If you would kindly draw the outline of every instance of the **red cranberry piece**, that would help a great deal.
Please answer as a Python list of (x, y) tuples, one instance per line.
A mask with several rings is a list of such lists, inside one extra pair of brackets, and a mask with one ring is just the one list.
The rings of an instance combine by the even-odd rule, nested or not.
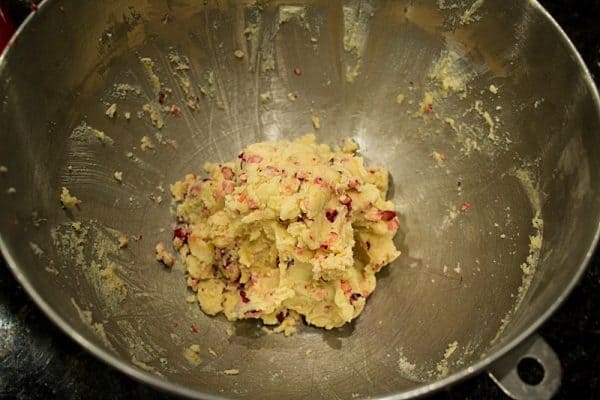
[(277, 319), (279, 323), (282, 323), (284, 321), (285, 317), (283, 310), (282, 312), (279, 312), (276, 316)]
[(248, 157), (246, 161), (249, 163), (259, 163), (264, 159), (259, 155), (253, 155), (249, 157)]
[(240, 291), (240, 296), (242, 300), (243, 303), (246, 304), (250, 302), (250, 300), (247, 296), (245, 291), (241, 290), (243, 291)]
[(188, 238), (187, 232), (186, 232), (184, 227), (178, 227), (174, 230), (173, 234), (173, 238), (177, 238), (181, 240), (184, 243), (186, 243)]
[(327, 219), (330, 223), (333, 223), (335, 220), (338, 214), (338, 211), (335, 209), (328, 209), (325, 214)]
[(393, 219), (396, 215), (395, 211), (387, 210), (381, 212), (381, 219), (384, 221), (389, 221)]

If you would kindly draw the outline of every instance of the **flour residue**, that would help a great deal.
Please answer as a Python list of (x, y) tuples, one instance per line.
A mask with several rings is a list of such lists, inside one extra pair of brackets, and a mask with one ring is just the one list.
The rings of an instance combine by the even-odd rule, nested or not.
[(439, 85), (442, 95), (446, 97), (454, 92), (459, 93), (464, 97), (467, 91), (467, 84), (474, 76), (473, 72), (470, 68), (468, 63), (457, 52), (450, 50), (444, 50), (433, 65), (428, 74), (429, 78)]
[(460, 18), (460, 25), (466, 25), (473, 22), (477, 21), (481, 18), (475, 13), (483, 6), (485, 0), (475, 0), (468, 8), (463, 14)]
[(104, 131), (95, 128), (82, 121), (78, 126), (74, 128), (69, 138), (70, 140), (89, 144), (96, 142), (103, 144), (113, 145), (114, 141), (110, 136), (106, 135)]
[(115, 351), (114, 347), (108, 339), (104, 328), (104, 324), (99, 322), (94, 322), (92, 312), (88, 310), (82, 310), (78, 305), (75, 300), (76, 299), (71, 298), (71, 302), (76, 310), (82, 322), (87, 326), (98, 336), (105, 346)]
[(522, 273), (522, 279), (520, 287), (517, 289), (516, 300), (513, 307), (504, 317), (501, 321), (501, 325), (496, 335), (491, 342), (493, 344), (498, 340), (512, 319), (514, 313), (518, 310), (524, 299), (532, 282), (534, 276), (539, 262), (543, 241), (543, 225), (540, 190), (532, 175), (532, 171), (523, 168), (512, 171), (512, 175), (518, 179), (526, 194), (530, 202), (534, 215), (531, 221), (532, 233), (529, 237), (529, 245), (528, 254), (525, 260), (520, 266)]
[[(397, 363), (399, 372), (403, 377), (416, 382), (425, 382), (434, 379), (441, 379), (445, 377), (450, 373), (452, 366), (461, 365), (465, 362), (463, 358), (472, 355), (472, 350), (466, 347), (460, 356), (457, 352), (459, 349), (459, 342), (455, 340), (446, 345), (444, 351), (440, 354), (439, 359), (423, 363), (412, 362), (404, 353), (404, 348), (398, 348), (398, 359)], [(466, 350), (469, 349), (469, 354)]]
[(118, 238), (124, 235), (120, 232), (106, 228), (101, 228), (97, 222), (91, 221), (87, 223), (78, 222), (61, 224), (51, 230), (51, 236), (54, 249), (60, 260), (72, 267), (80, 268), (84, 277), (96, 294), (97, 298), (112, 312), (118, 310), (120, 304), (128, 297), (128, 288), (121, 276), (124, 269), (118, 264), (119, 254), (119, 243)]

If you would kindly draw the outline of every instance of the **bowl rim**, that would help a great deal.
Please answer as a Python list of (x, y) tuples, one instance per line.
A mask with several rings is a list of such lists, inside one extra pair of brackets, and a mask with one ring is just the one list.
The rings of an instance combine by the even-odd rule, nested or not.
[[(49, 305), (37, 291), (29, 280), (21, 271), (16, 260), (12, 257), (8, 247), (0, 234), (0, 252), (16, 279), (43, 313), (63, 332), (88, 352), (109, 366), (140, 382), (162, 391), (194, 399), (219, 400), (227, 400), (227, 397), (213, 395), (175, 383), (138, 368), (85, 337)], [(381, 400), (399, 400), (425, 396), (469, 378), (485, 370), (487, 366), (506, 355), (538, 330), (541, 325), (558, 309), (581, 279), (600, 242), (600, 220), (598, 222), (594, 236), (587, 251), (576, 272), (565, 286), (554, 302), (517, 336), (503, 346), (476, 362), (441, 379), (398, 393), (373, 398)], [(575, 58), (576, 63), (580, 69), (600, 116), (600, 96), (593, 78), (581, 55), (571, 40), (554, 18), (541, 4), (538, 0), (525, 0), (555, 29), (563, 43)], [(0, 74), (4, 68), (7, 59), (20, 35), (35, 23), (35, 19), (50, 11), (47, 10), (57, 4), (59, 0), (42, 0), (35, 12), (31, 12), (17, 29), (0, 55)]]

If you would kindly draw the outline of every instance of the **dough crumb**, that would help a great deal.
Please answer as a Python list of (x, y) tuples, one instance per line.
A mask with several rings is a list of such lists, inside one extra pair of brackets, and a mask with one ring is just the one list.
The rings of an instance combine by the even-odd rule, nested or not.
[(405, 99), (405, 96), (401, 94), (399, 94), (396, 98), (396, 102), (398, 105), (402, 105)]
[(166, 250), (164, 243), (160, 242), (155, 246), (156, 257), (157, 261), (159, 261), (165, 265), (167, 267), (171, 268), (174, 264), (175, 260), (173, 256), (170, 252)]
[(129, 112), (125, 112), (124, 115), (125, 119), (129, 121), (131, 118), (131, 113)]
[(319, 116), (313, 115), (311, 117), (312, 124), (314, 128), (314, 129), (318, 130), (321, 128), (321, 124)]
[(105, 114), (108, 118), (113, 119), (116, 113), (117, 109), (117, 105), (118, 104), (114, 103), (105, 111)]
[(492, 84), (492, 85), (489, 86), (489, 91), (493, 94), (498, 94), (499, 89), (498, 88), (498, 87)]
[(445, 153), (441, 153), (436, 151), (433, 151), (432, 154), (431, 153), (433, 159), (437, 162), (438, 166), (442, 166), (446, 159), (446, 157)]
[(186, 298), (186, 302), (192, 304), (190, 303), (195, 303), (197, 301), (197, 297), (194, 295), (188, 295)]
[(151, 139), (147, 136), (143, 136), (141, 140), (141, 144), (140, 147), (142, 151), (145, 151), (150, 149), (154, 149), (155, 146), (154, 145)]
[(116, 180), (120, 183), (122, 183), (123, 177), (123, 172), (121, 171), (115, 171), (113, 175), (114, 179)]
[(73, 209), (77, 207), (81, 204), (81, 200), (80, 200), (76, 197), (71, 195), (70, 191), (65, 187), (62, 187), (62, 191), (60, 196), (60, 200), (64, 208), (69, 209)]
[(359, 148), (358, 144), (352, 139), (350, 138), (345, 138), (343, 144), (342, 151), (349, 154), (351, 153), (355, 153)]
[(434, 99), (432, 94), (430, 93), (425, 93), (425, 95), (419, 107), (419, 113), (423, 115), (427, 114), (431, 114), (433, 111), (433, 107)]
[(12, 195), (16, 194), (16, 188), (12, 187), (9, 187), (6, 191), (7, 194)]
[(347, 66), (346, 68), (346, 72), (345, 76), (348, 83), (353, 83), (359, 75), (359, 67), (358, 65), (356, 66)]
[(164, 120), (161, 112), (161, 108), (159, 104), (147, 103), (142, 106), (142, 110), (147, 113), (150, 119), (151, 124), (160, 130), (164, 127)]
[(245, 54), (241, 49), (240, 51), (239, 49), (234, 51), (234, 56), (239, 59), (243, 59), (245, 55)]
[(293, 92), (289, 92), (287, 95), (288, 100), (292, 102), (296, 101), (298, 99), (298, 95), (297, 94)]
[(29, 245), (34, 255), (40, 258), (44, 255), (44, 252), (39, 245), (33, 242), (29, 242)]
[(184, 356), (188, 362), (189, 363), (194, 366), (198, 366), (201, 362), (202, 361), (200, 357), (200, 347), (198, 344), (194, 344), (185, 349)]
[(237, 369), (228, 369), (223, 371), (223, 373), (226, 375), (237, 375), (241, 372)]
[(5, 166), (4, 165), (0, 165), (0, 173), (4, 174), (8, 172), (8, 168)]
[(271, 102), (271, 97), (269, 93), (263, 93), (259, 96), (262, 104), (266, 104), (270, 102)]
[(122, 249), (127, 247), (129, 243), (129, 241), (127, 237), (125, 236), (120, 236), (118, 239), (118, 245), (119, 249)]

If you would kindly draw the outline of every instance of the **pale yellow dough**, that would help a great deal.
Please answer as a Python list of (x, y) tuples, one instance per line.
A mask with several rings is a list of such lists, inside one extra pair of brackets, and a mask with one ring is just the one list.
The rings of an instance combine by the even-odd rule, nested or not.
[(375, 273), (400, 255), (392, 240), (400, 225), (392, 202), (386, 200), (389, 173), (381, 167), (365, 167), (362, 157), (353, 154), (357, 147), (353, 142), (346, 141), (342, 149), (316, 143), (314, 135), (308, 135), (292, 142), (264, 142), (248, 146), (235, 162), (204, 165), (209, 177), (204, 179), (191, 174), (170, 187), (177, 206), (178, 227), (174, 231), (174, 244), (185, 261), (188, 273), (188, 285), (196, 292), (201, 309), (211, 316), (222, 312), (230, 320), (258, 318), (268, 325), (281, 325), (276, 331), (292, 334), (301, 316), (310, 324), (328, 329), (339, 327), (357, 317), (363, 310), (366, 299), (375, 289), (376, 282)]

